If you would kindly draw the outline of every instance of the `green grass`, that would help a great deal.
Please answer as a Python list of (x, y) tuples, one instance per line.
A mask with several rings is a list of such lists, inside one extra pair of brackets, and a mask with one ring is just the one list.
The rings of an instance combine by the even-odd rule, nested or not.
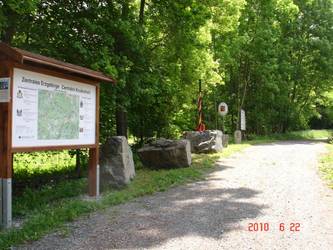
[(16, 197), (14, 195), (13, 204), (13, 217), (15, 218), (27, 216), (33, 212), (38, 211), (48, 206), (52, 206), (54, 202), (55, 203), (62, 199), (68, 198), (75, 197), (85, 192), (87, 188), (87, 183), (86, 179), (78, 179), (74, 180), (68, 180), (53, 184), (44, 185), (40, 190), (30, 188), (26, 188), (22, 194)]
[[(49, 151), (30, 153), (25, 153), (15, 154), (13, 165), (14, 173), (13, 178), (14, 182), (13, 189), (14, 196), (20, 196), (24, 191), (28, 192), (30, 187), (32, 193), (36, 190), (43, 189), (49, 189), (57, 185), (63, 186), (65, 181), (77, 179), (79, 174), (76, 168), (76, 162), (75, 151), (70, 151), (66, 150), (64, 151)], [(80, 175), (86, 174), (87, 170), (87, 152), (83, 150), (81, 152), (81, 166)]]
[(125, 188), (120, 190), (111, 190), (104, 193), (99, 201), (82, 199), (79, 196), (86, 193), (87, 179), (65, 181), (54, 185), (48, 185), (37, 191), (28, 189), (19, 197), (14, 197), (13, 205), (14, 215), (23, 219), (24, 221), (20, 228), (15, 228), (0, 232), (0, 248), (5, 249), (18, 244), (38, 239), (44, 235), (54, 230), (63, 228), (65, 223), (72, 221), (83, 215), (115, 205), (126, 202), (138, 197), (155, 193), (160, 191), (164, 191), (172, 187), (204, 178), (205, 174), (213, 169), (214, 163), (221, 157), (226, 157), (251, 145), (246, 143), (238, 145), (231, 145), (221, 153), (205, 155), (193, 155), (193, 163), (191, 167), (177, 169), (161, 170), (139, 169), (136, 174), (134, 181)]
[(323, 176), (323, 177), (327, 182), (329, 187), (333, 189), (333, 146), (332, 144), (328, 144), (327, 146), (328, 152), (322, 156), (322, 157), (320, 160), (320, 170)]
[(249, 137), (252, 141), (252, 139), (257, 140), (306, 140), (312, 140), (327, 139), (332, 135), (333, 131), (333, 130), (302, 130), (304, 131), (299, 131), (289, 132), (282, 134), (272, 134), (265, 136), (261, 136), (249, 135)]

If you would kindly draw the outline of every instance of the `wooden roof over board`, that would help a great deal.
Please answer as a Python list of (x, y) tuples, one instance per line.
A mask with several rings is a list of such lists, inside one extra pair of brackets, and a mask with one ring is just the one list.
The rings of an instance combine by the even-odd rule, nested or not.
[(114, 79), (99, 72), (86, 68), (72, 64), (63, 62), (52, 58), (33, 53), (14, 47), (12, 47), (4, 43), (0, 42), (0, 55), (2, 54), (6, 56), (10, 59), (18, 63), (23, 64), (36, 65), (44, 68), (51, 69), (64, 73), (76, 76), (89, 78), (90, 79), (106, 82), (111, 82), (115, 83)]

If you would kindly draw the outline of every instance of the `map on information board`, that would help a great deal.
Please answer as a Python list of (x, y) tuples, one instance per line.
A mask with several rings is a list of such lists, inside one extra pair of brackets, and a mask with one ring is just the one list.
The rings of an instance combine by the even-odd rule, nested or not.
[(79, 139), (79, 96), (67, 94), (62, 92), (58, 92), (43, 90), (38, 90), (38, 139)]
[(15, 68), (14, 70), (13, 91), (13, 112), (12, 141), (13, 147), (31, 147), (73, 145), (88, 145), (95, 144), (96, 118), (96, 86), (33, 72)]

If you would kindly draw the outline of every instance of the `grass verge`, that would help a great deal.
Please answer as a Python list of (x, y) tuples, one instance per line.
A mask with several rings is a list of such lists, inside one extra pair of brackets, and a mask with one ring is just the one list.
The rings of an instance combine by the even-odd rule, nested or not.
[(25, 191), (23, 195), (19, 197), (14, 197), (13, 208), (15, 217), (21, 217), (24, 222), (19, 228), (14, 228), (0, 232), (0, 249), (7, 249), (15, 245), (39, 239), (44, 235), (57, 229), (64, 227), (65, 223), (72, 221), (83, 215), (88, 214), (94, 211), (104, 209), (110, 206), (120, 204), (141, 196), (155, 193), (160, 191), (164, 191), (174, 186), (180, 185), (185, 183), (202, 179), (208, 171), (212, 170), (215, 163), (220, 157), (226, 157), (251, 145), (246, 143), (237, 145), (231, 145), (221, 153), (205, 155), (193, 155), (193, 163), (191, 167), (178, 169), (161, 170), (139, 169), (133, 182), (125, 188), (120, 190), (111, 190), (104, 193), (99, 201), (87, 201), (78, 196), (86, 192), (87, 180), (72, 180), (57, 184), (56, 186), (45, 186), (40, 191), (30, 190)]
[(268, 141), (275, 140), (314, 140), (327, 139), (332, 135), (333, 131), (333, 130), (302, 130), (304, 131), (299, 131), (289, 132), (281, 134), (271, 134), (266, 136), (262, 136), (250, 135), (249, 136), (250, 139), (259, 140), (264, 140)]
[(327, 146), (328, 152), (325, 154), (323, 156), (320, 160), (320, 168), (319, 166), (320, 171), (322, 174), (323, 178), (327, 181), (328, 185), (332, 190), (333, 188), (333, 146), (332, 144), (328, 144)]

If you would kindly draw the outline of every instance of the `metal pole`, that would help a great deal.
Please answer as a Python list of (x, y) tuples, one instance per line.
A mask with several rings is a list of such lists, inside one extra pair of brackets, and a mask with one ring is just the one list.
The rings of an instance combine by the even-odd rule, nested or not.
[(216, 115), (215, 120), (215, 129), (218, 130), (218, 110), (216, 98), (216, 94), (214, 91), (214, 102), (215, 106), (214, 104), (215, 112), (215, 117)]
[(12, 179), (10, 178), (3, 178), (2, 181), (2, 189), (3, 193), (2, 198), (2, 216), (3, 214), (2, 222), (2, 226), (5, 228), (10, 228), (12, 225)]
[(2, 210), (3, 206), (3, 193), (2, 182), (2, 178), (0, 178), (0, 228), (4, 227), (3, 226), (3, 208)]
[(198, 107), (198, 124), (196, 130), (201, 132), (205, 130), (205, 126), (203, 122), (203, 102), (202, 91), (201, 79), (199, 79), (199, 90)]
[(97, 172), (96, 177), (96, 196), (97, 198), (100, 194), (100, 166), (98, 163), (96, 171)]

